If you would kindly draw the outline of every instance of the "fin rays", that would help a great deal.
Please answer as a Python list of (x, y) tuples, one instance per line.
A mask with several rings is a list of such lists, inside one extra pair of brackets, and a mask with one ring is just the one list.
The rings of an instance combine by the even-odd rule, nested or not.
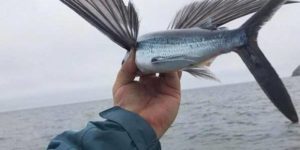
[(139, 29), (139, 21), (137, 13), (133, 5), (130, 1), (127, 6), (124, 4), (123, 0), (60, 0), (72, 9), (90, 23), (107, 36), (113, 41), (122, 47), (129, 51), (131, 48), (135, 48)]
[(208, 68), (203, 66), (204, 67), (194, 67), (184, 68), (183, 71), (185, 71), (189, 73), (195, 77), (198, 78), (203, 78), (212, 80), (220, 82), (220, 81)]
[(168, 28), (173, 29), (179, 29), (197, 27), (202, 27), (205, 23), (206, 25), (209, 18), (212, 26), (220, 26), (233, 20), (260, 10), (268, 0), (203, 0), (199, 2), (194, 2), (186, 6), (178, 12), (176, 16)]

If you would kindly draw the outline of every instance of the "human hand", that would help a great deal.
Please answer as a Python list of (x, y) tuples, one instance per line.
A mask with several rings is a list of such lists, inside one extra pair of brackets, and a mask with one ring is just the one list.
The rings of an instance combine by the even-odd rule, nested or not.
[(137, 75), (138, 70), (135, 63), (135, 50), (131, 50), (129, 56), (127, 60), (123, 65), (119, 72), (113, 88), (113, 93), (114, 105), (135, 113), (139, 115), (145, 119), (152, 127), (155, 131), (158, 138), (160, 138), (168, 129), (176, 118), (179, 108), (181, 96), (180, 80), (181, 76), (181, 72), (176, 72), (160, 74), (158, 77), (154, 75), (141, 76), (138, 82), (134, 80)]

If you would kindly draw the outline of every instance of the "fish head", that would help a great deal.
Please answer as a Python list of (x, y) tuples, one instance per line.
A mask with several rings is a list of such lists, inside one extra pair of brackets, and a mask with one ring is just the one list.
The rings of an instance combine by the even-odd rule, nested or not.
[(149, 50), (141, 48), (138, 47), (136, 52), (136, 56), (135, 60), (137, 67), (141, 73), (147, 75), (145, 74), (149, 74), (156, 73), (158, 70), (156, 65), (152, 64), (152, 60), (155, 56), (155, 54), (151, 53)]

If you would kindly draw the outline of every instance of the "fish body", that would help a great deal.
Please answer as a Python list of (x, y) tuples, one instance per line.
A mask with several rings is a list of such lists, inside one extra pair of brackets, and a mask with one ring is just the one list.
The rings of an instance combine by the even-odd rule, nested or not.
[(207, 30), (199, 28), (194, 28), (190, 29), (181, 29), (158, 32), (153, 33), (142, 36), (138, 39), (138, 42), (136, 54), (136, 63), (139, 70), (144, 74), (158, 73), (162, 73), (177, 70), (182, 70), (191, 66), (198, 65), (208, 60), (221, 54), (227, 53), (245, 44), (246, 40), (246, 34), (241, 30)]
[[(274, 13), (278, 11), (283, 4), (290, 4), (299, 3), (298, 1), (290, 0), (201, 0), (192, 3), (184, 7), (179, 11), (169, 26), (171, 30), (152, 33), (142, 36), (138, 38), (139, 26), (139, 19), (135, 7), (131, 1), (126, 5), (123, 0), (60, 0), (63, 2), (103, 33), (114, 42), (129, 52), (133, 49), (136, 49), (136, 64), (142, 74), (162, 73), (181, 70), (185, 71), (197, 77), (215, 79), (214, 75), (210, 72), (206, 66), (211, 63), (211, 59), (219, 55), (233, 51), (238, 54), (272, 103), (289, 119), (295, 123), (299, 121), (298, 116), (288, 92), (285, 87), (280, 78), (268, 60), (264, 55), (257, 42), (258, 33), (265, 23), (271, 19)], [(229, 22), (255, 12), (256, 13), (241, 26), (234, 30), (220, 30), (223, 25)]]

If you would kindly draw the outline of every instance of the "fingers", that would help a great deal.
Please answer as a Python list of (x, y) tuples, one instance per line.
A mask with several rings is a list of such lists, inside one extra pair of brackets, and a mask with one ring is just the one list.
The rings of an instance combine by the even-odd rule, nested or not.
[(118, 73), (114, 86), (114, 91), (122, 86), (127, 84), (131, 82), (135, 79), (136, 75), (137, 69), (135, 62), (135, 50), (132, 49), (130, 52), (128, 59), (126, 60)]
[(148, 75), (144, 75), (140, 76), (140, 80), (139, 81), (143, 83), (154, 78), (156, 78), (156, 74), (150, 74)]
[(173, 72), (169, 73), (164, 73), (160, 74), (160, 77), (163, 78), (164, 83), (168, 86), (172, 88), (180, 90), (180, 83), (181, 73), (179, 72)]
[(169, 73), (162, 73), (158, 76), (165, 78), (179, 78), (178, 73), (176, 72), (171, 72)]
[(177, 72), (163, 73), (160, 74), (159, 77), (168, 78), (175, 79), (179, 79), (180, 80), (182, 76), (182, 71), (177, 71)]

